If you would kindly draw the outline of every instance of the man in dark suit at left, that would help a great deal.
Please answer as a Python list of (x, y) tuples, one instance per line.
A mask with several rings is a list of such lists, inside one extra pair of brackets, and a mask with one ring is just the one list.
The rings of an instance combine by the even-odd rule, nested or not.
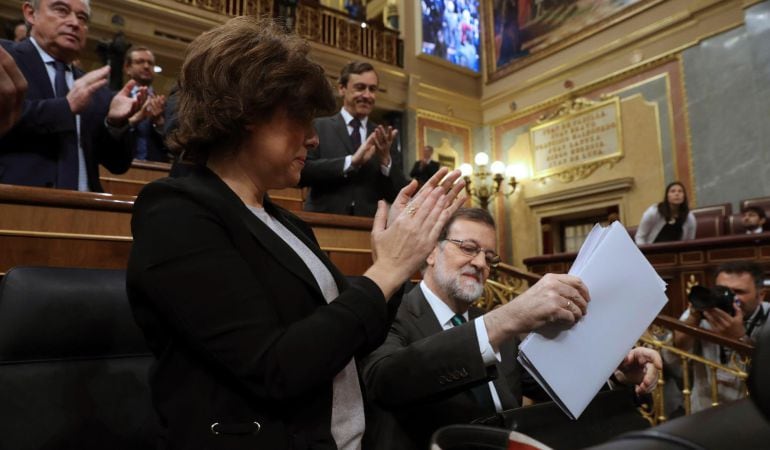
[[(471, 305), (483, 294), (485, 282), (491, 270), (500, 261), (496, 251), (496, 233), (493, 217), (483, 208), (468, 208), (456, 211), (440, 233), (438, 242), (426, 261), (422, 282), (404, 296), (385, 343), (366, 358), (363, 371), (368, 397), (374, 404), (370, 412), (366, 441), (375, 449), (418, 450), (428, 448), (430, 435), (442, 426), (469, 422), (520, 406), (523, 394), (538, 400), (548, 399), (517, 362), (518, 337), (555, 320), (572, 327), (585, 313), (590, 298), (586, 287), (578, 277), (548, 274), (514, 300), (486, 313)], [(647, 391), (654, 387), (662, 361), (657, 353), (650, 349), (634, 348), (613, 376), (622, 383), (637, 384), (637, 392)]]
[(86, 36), (90, 15), (89, 0), (32, 0), (24, 3), (22, 7), (25, 20), (30, 26), (30, 38), (20, 42), (0, 41), (2, 45), (14, 59), (29, 85), (21, 117), (14, 127), (0, 140), (0, 183), (47, 187), (85, 191), (102, 191), (97, 167), (101, 164), (114, 173), (123, 173), (130, 167), (133, 133), (128, 126), (128, 119), (143, 101), (144, 93), (133, 99), (129, 95), (134, 82), (130, 82), (115, 95), (106, 88), (110, 67), (104, 67), (85, 74), (71, 65), (86, 45)]
[(305, 167), (301, 175), (300, 185), (310, 188), (309, 195), (304, 204), (305, 211), (373, 217), (377, 208), (377, 201), (383, 199), (392, 202), (400, 189), (407, 184), (402, 167), (402, 158), (396, 141), (397, 131), (392, 128), (374, 124), (369, 118), (374, 106), (379, 83), (378, 75), (371, 64), (364, 62), (351, 62), (342, 68), (338, 84), (338, 91), (343, 100), (343, 107), (337, 115), (316, 119), (314, 126), (319, 137), (320, 145), (308, 154)]

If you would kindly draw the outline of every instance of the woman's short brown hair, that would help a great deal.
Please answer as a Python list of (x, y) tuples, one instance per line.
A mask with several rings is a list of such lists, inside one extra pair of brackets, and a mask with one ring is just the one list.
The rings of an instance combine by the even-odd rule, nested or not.
[(330, 84), (324, 74), (323, 68), (308, 58), (309, 45), (300, 37), (286, 32), (283, 27), (271, 20), (247, 16), (232, 18), (224, 24), (200, 35), (190, 45), (181, 71), (178, 108), (179, 127), (169, 140), (170, 148), (185, 152), (185, 157), (203, 163), (211, 153), (234, 150), (244, 140), (246, 125), (268, 122), (278, 108), (285, 107), (291, 118), (301, 121), (310, 121), (315, 115), (332, 113), (336, 106)]

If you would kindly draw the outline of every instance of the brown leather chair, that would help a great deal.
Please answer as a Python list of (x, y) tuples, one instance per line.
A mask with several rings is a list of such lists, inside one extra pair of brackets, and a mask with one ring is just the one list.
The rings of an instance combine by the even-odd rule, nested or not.
[(745, 234), (746, 230), (742, 222), (742, 213), (736, 213), (727, 217), (726, 230), (728, 234)]
[(697, 208), (691, 210), (696, 219), (697, 226), (696, 231), (696, 239), (705, 238), (716, 237), (725, 235), (725, 226), (726, 218), (732, 214), (732, 203), (724, 203), (722, 204), (714, 205)]
[(757, 206), (763, 208), (765, 211), (767, 216), (770, 217), (770, 197), (759, 197), (755, 198), (742, 200), (740, 204), (741, 210), (749, 206)]

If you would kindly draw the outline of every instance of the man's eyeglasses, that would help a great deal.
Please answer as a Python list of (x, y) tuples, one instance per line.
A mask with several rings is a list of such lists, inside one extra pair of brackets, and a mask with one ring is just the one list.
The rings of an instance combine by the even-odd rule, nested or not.
[(500, 256), (495, 252), (491, 250), (483, 248), (471, 240), (459, 240), (446, 238), (445, 240), (454, 244), (467, 256), (474, 257), (483, 251), (485, 256), (485, 260), (487, 265), (492, 268), (496, 267), (501, 261)]

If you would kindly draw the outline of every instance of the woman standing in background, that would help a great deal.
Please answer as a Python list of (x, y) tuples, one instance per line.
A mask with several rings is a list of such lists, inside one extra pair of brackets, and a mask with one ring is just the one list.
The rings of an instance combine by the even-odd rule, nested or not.
[(676, 181), (668, 184), (663, 201), (655, 205), (650, 206), (644, 213), (635, 236), (635, 240), (638, 245), (663, 242), (669, 242), (683, 240), (691, 240), (695, 238), (696, 228), (695, 216), (690, 212), (685, 187), (681, 182)]

